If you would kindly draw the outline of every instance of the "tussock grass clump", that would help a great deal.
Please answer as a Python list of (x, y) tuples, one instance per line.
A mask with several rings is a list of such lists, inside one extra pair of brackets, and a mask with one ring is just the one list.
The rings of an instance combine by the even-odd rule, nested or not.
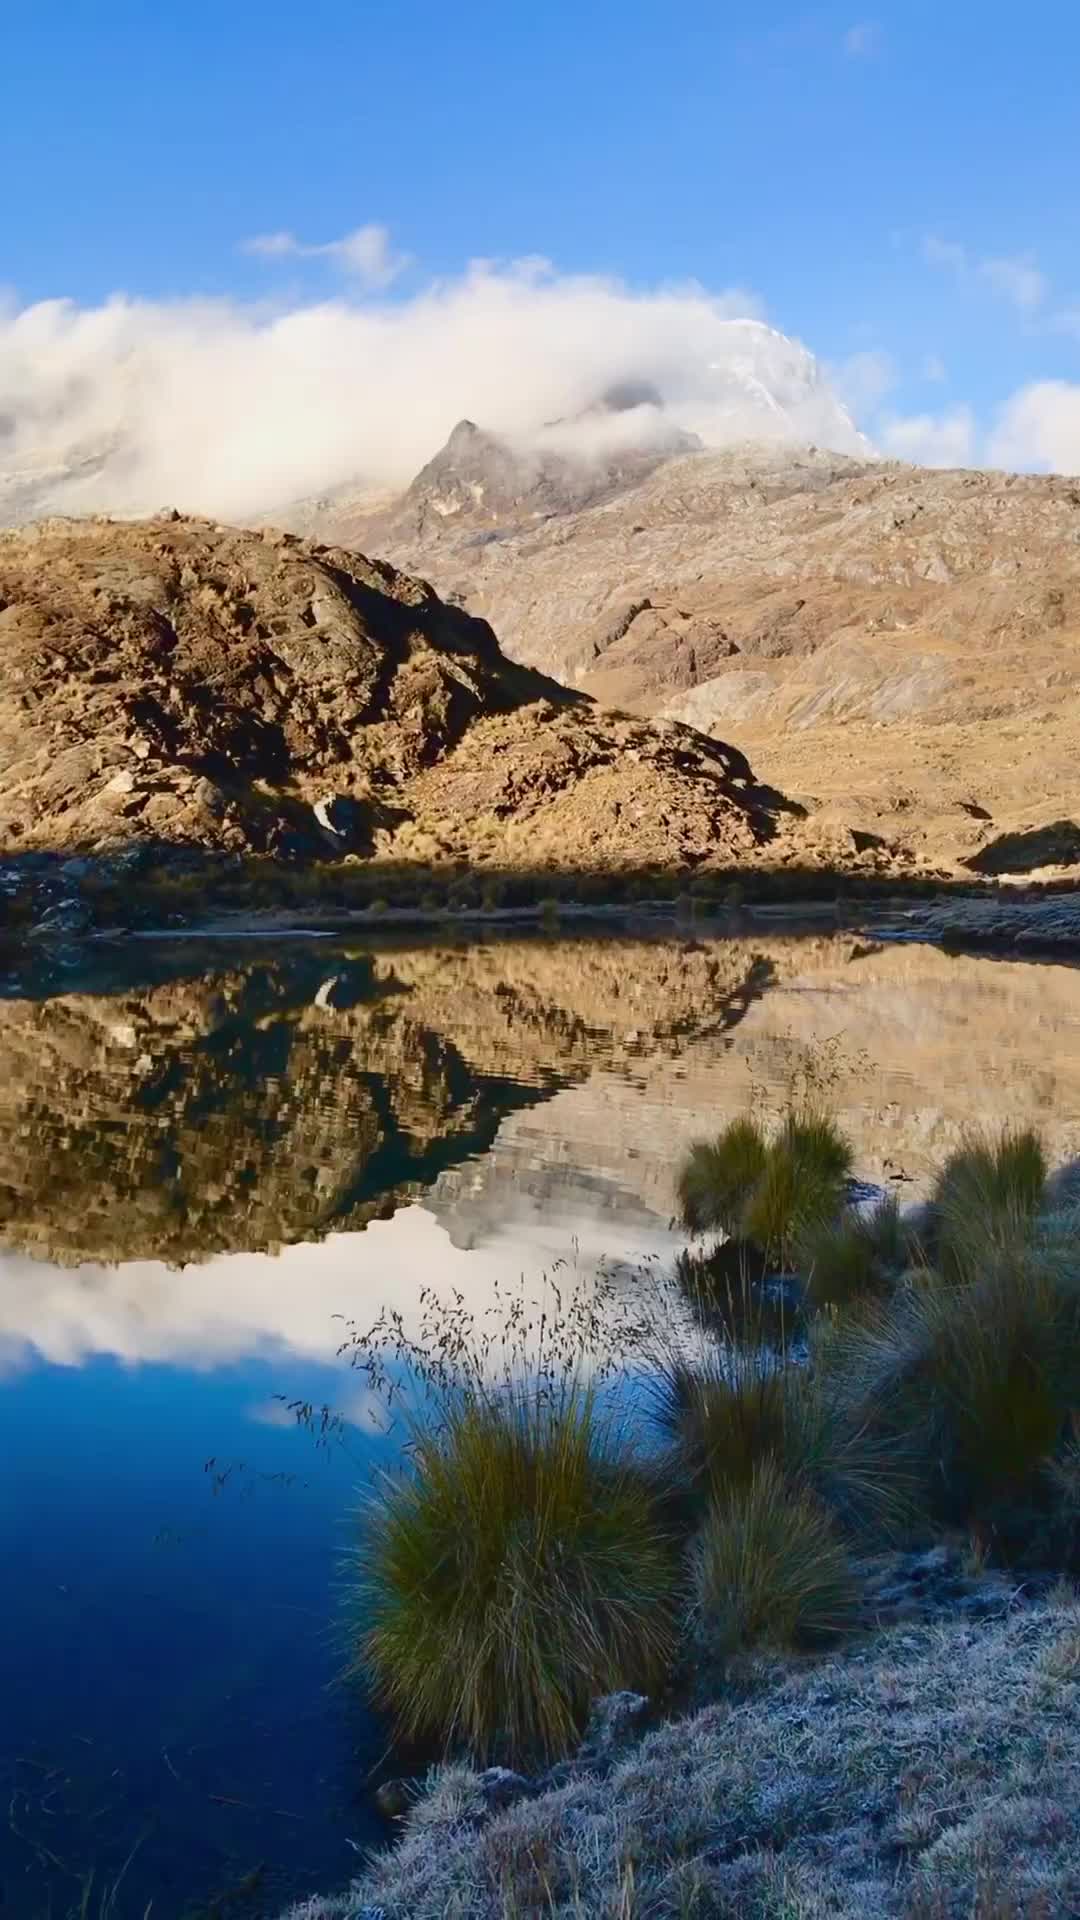
[(852, 1168), (852, 1149), (828, 1117), (812, 1114), (788, 1115), (769, 1149), (764, 1173), (747, 1199), (741, 1222), (743, 1233), (786, 1268), (791, 1263), (799, 1236), (817, 1224), (836, 1218), (844, 1202), (846, 1181)]
[(735, 1240), (751, 1243), (773, 1263), (787, 1264), (799, 1233), (817, 1223), (835, 1218), (842, 1205), (853, 1159), (850, 1146), (827, 1116), (811, 1111), (788, 1115), (771, 1142), (757, 1123), (748, 1116), (731, 1123), (713, 1140), (693, 1144), (677, 1177), (679, 1216), (686, 1230), (693, 1233), (720, 1232)]
[(1039, 1136), (1031, 1130), (1005, 1131), (996, 1141), (973, 1135), (946, 1163), (933, 1189), (930, 1208), (931, 1242), (939, 1265), (946, 1278), (970, 1278), (995, 1247), (1020, 1245), (1027, 1238), (1043, 1200), (1048, 1174), (1046, 1155)]
[(653, 1391), (654, 1415), (672, 1450), (671, 1483), (685, 1485), (701, 1500), (713, 1499), (749, 1485), (758, 1466), (766, 1460), (787, 1464), (798, 1471), (799, 1443), (791, 1378), (786, 1369), (768, 1354), (746, 1348), (725, 1356), (708, 1353), (699, 1361), (671, 1358), (658, 1374)]
[(999, 1255), (981, 1278), (962, 1285), (944, 1283), (907, 1289), (839, 1334), (836, 1376), (847, 1394), (862, 1401), (868, 1425), (887, 1444), (905, 1445), (916, 1460), (930, 1510), (947, 1523), (969, 1525), (1007, 1558), (1031, 1554), (1047, 1520), (1054, 1477), (1049, 1468), (1066, 1450), (1080, 1399), (1080, 1269), (1068, 1259), (1056, 1260), (1029, 1248)]
[(722, 1232), (734, 1238), (738, 1236), (742, 1212), (748, 1196), (764, 1173), (768, 1150), (763, 1130), (751, 1118), (734, 1120), (712, 1141), (698, 1141), (691, 1146), (676, 1179), (680, 1220), (687, 1233)]
[(763, 1459), (745, 1484), (733, 1487), (713, 1501), (691, 1551), (695, 1614), (707, 1641), (721, 1654), (764, 1645), (786, 1648), (819, 1647), (848, 1630), (855, 1620), (859, 1591), (848, 1554), (831, 1518), (809, 1492), (792, 1488), (775, 1460)]
[(654, 1383), (653, 1412), (670, 1448), (666, 1483), (687, 1489), (689, 1513), (700, 1514), (702, 1506), (747, 1489), (762, 1466), (774, 1467), (793, 1494), (812, 1493), (852, 1533), (890, 1537), (903, 1531), (914, 1510), (917, 1486), (905, 1445), (889, 1434), (875, 1435), (828, 1378), (811, 1367), (789, 1365), (769, 1349), (744, 1347), (690, 1361), (668, 1358)]
[(789, 1115), (784, 1122), (776, 1144), (789, 1155), (805, 1177), (814, 1179), (839, 1192), (852, 1171), (853, 1152), (850, 1144), (827, 1115), (809, 1110), (801, 1114)]
[(813, 1220), (800, 1234), (796, 1249), (796, 1264), (803, 1277), (806, 1298), (810, 1309), (846, 1309), (868, 1298), (883, 1297), (891, 1290), (908, 1260), (909, 1250), (896, 1199), (889, 1195), (867, 1213), (849, 1209), (838, 1218)]
[(360, 1560), (365, 1624), (358, 1657), (405, 1733), (465, 1745), (473, 1754), (525, 1758), (565, 1751), (579, 1734), (594, 1696), (622, 1687), (655, 1688), (673, 1652), (676, 1562), (645, 1477), (588, 1390), (574, 1384), (551, 1397), (521, 1390), (456, 1400), (438, 1426), (422, 1427), (415, 1436), (408, 1473), (387, 1481), (370, 1511)]

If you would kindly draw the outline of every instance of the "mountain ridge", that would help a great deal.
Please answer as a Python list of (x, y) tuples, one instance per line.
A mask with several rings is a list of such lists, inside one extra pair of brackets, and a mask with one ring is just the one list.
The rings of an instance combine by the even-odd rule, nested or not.
[[(450, 517), (412, 527), (396, 509), (383, 509), (376, 526), (385, 552), (421, 570), (450, 600), (492, 621), (507, 652), (621, 709), (688, 722), (708, 734), (736, 734), (764, 779), (806, 805), (826, 831), (850, 819), (887, 842), (902, 841), (919, 858), (960, 871), (1001, 833), (1022, 835), (1073, 817), (1077, 808), (1072, 770), (1080, 745), (1080, 482), (1069, 477), (915, 467), (810, 447), (761, 443), (664, 457), (599, 499), (479, 541)], [(363, 542), (374, 528), (345, 499), (316, 513), (314, 523), (344, 542)], [(1029, 743), (1039, 738), (1038, 779), (1032, 779)]]

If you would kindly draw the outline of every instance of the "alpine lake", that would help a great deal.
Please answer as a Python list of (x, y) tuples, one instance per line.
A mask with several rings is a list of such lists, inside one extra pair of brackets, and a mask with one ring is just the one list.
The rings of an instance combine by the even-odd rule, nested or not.
[(0, 1650), (0, 1915), (15, 1920), (251, 1920), (348, 1881), (365, 1850), (387, 1839), (372, 1786), (395, 1767), (391, 1730), (342, 1672), (358, 1623), (350, 1576), (372, 1477), (401, 1460), (407, 1423), (362, 1360), (365, 1331), (382, 1316), (422, 1344), (437, 1299), (490, 1326), (514, 1296), (634, 1307), (681, 1244), (671, 1225), (674, 1173), (685, 1146), (750, 1106), (781, 1112), (794, 1087), (812, 1085), (855, 1144), (859, 1179), (913, 1199), (970, 1126), (1036, 1125), (1056, 1162), (1080, 1147), (1080, 971), (1067, 964), (969, 956), (824, 930), (821, 925), (731, 932), (659, 931), (95, 942), (49, 950), (0, 979), (0, 1521), (5, 1604)]

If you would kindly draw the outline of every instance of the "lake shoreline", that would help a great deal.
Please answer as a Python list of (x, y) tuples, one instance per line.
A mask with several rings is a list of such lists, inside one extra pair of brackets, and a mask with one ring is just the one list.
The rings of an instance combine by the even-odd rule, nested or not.
[[(530, 931), (654, 932), (672, 935), (703, 933), (750, 933), (758, 924), (775, 931), (845, 931), (873, 939), (1030, 958), (1080, 958), (1080, 888), (1012, 899), (975, 894), (924, 900), (918, 907), (893, 893), (840, 895), (835, 899), (749, 900), (724, 908), (696, 900), (684, 905), (670, 899), (594, 902), (559, 900), (526, 906), (468, 906), (349, 908), (295, 912), (284, 907), (222, 914), (180, 925), (86, 928), (85, 939), (164, 941), (171, 939), (331, 939), (337, 935), (399, 931), (410, 933)], [(36, 942), (59, 937), (53, 928), (29, 934)]]
[(644, 864), (613, 868), (501, 868), (450, 860), (410, 862), (350, 857), (339, 861), (287, 861), (277, 857), (215, 853), (203, 848), (149, 843), (73, 855), (8, 852), (0, 862), (0, 948), (11, 950), (96, 939), (251, 938), (368, 933), (382, 930), (478, 932), (564, 929), (741, 933), (762, 925), (779, 930), (826, 927), (872, 939), (913, 940), (976, 951), (1060, 954), (1080, 953), (1080, 890), (1068, 875), (1048, 872), (1039, 878), (959, 877), (938, 871), (902, 873), (893, 868), (778, 864), (668, 867)]
[[(820, 1658), (763, 1654), (747, 1659), (727, 1695), (647, 1727), (647, 1704), (629, 1696), (621, 1730), (602, 1753), (569, 1762), (548, 1781), (448, 1765), (418, 1784), (397, 1822), (396, 1845), (374, 1857), (354, 1887), (289, 1908), (286, 1920), (434, 1920), (464, 1898), (469, 1913), (586, 1912), (714, 1913), (758, 1920), (784, 1911), (823, 1920), (885, 1920), (968, 1915), (973, 1894), (998, 1903), (977, 1910), (1018, 1917), (1070, 1913), (1080, 1872), (1071, 1807), (1080, 1778), (1080, 1726), (1075, 1679), (1080, 1610), (1075, 1590), (1031, 1596), (978, 1590), (944, 1610), (927, 1595), (943, 1572), (944, 1553), (909, 1561), (907, 1610), (840, 1652)], [(553, 1894), (566, 1888), (577, 1906), (539, 1905), (538, 1862)], [(656, 1905), (610, 1907), (624, 1890)]]

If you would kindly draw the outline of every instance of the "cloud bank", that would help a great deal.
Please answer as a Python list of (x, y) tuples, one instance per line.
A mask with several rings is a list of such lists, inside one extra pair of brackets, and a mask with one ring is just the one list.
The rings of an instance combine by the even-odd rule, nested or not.
[(924, 413), (908, 416), (885, 416), (880, 425), (880, 441), (885, 452), (898, 459), (921, 465), (943, 467), (960, 467), (972, 464), (976, 441), (975, 421), (969, 409), (961, 406), (942, 414)]
[(923, 240), (922, 253), (926, 264), (954, 273), (961, 280), (980, 282), (1023, 314), (1031, 315), (1045, 303), (1051, 291), (1050, 281), (1030, 254), (973, 258), (963, 245), (928, 234)]
[[(381, 226), (368, 224), (333, 242), (308, 242), (286, 231), (258, 236), (243, 247), (265, 265), (328, 272), (338, 291), (326, 298), (142, 301), (119, 295), (94, 308), (59, 299), (25, 307), (0, 301), (0, 526), (51, 512), (139, 514), (173, 506), (240, 522), (347, 484), (377, 492), (406, 485), (463, 416), (526, 444), (568, 438), (568, 450), (602, 459), (626, 439), (671, 447), (688, 431), (712, 447), (750, 439), (786, 439), (864, 455), (873, 449), (854, 421), (871, 421), (873, 440), (884, 454), (937, 466), (981, 462), (1072, 471), (1080, 470), (1080, 385), (1050, 380), (1018, 390), (987, 425), (958, 400), (935, 412), (882, 410), (903, 382), (894, 358), (874, 348), (828, 370), (803, 345), (765, 324), (753, 296), (690, 285), (639, 290), (613, 278), (558, 273), (546, 260), (472, 264), (462, 275), (398, 291), (408, 261)], [(1028, 256), (979, 258), (952, 241), (924, 240), (927, 261), (1009, 303), (1028, 325), (1033, 315), (1080, 332), (1074, 310), (1049, 313), (1046, 279)], [(624, 416), (589, 414), (602, 393), (621, 383), (649, 392), (653, 399)]]
[(1009, 468), (1030, 465), (1066, 473), (1080, 472), (1080, 385), (1061, 380), (1048, 380), (1030, 384), (1014, 394), (1004, 409), (989, 442), (989, 457), (994, 464)]
[[(616, 280), (559, 273), (542, 260), (502, 267), (478, 262), (462, 275), (396, 298), (343, 297), (292, 305), (189, 300), (155, 304), (119, 296), (94, 309), (59, 300), (0, 312), (0, 521), (45, 511), (141, 513), (168, 505), (238, 519), (354, 479), (378, 487), (403, 485), (430, 456), (462, 415), (504, 434), (528, 436), (548, 421), (585, 409), (614, 382), (639, 380), (659, 390), (665, 427), (697, 432), (708, 444), (781, 436), (858, 452), (867, 446), (811, 352), (761, 323), (752, 297), (691, 286), (637, 291)], [(383, 229), (362, 229), (318, 251), (369, 280), (392, 272), (396, 263)], [(261, 238), (260, 251), (269, 259), (311, 255), (306, 245), (282, 233)]]
[(270, 261), (285, 259), (321, 259), (331, 263), (366, 286), (378, 289), (386, 288), (411, 265), (410, 255), (396, 253), (392, 248), (387, 228), (370, 223), (354, 230), (337, 240), (314, 244), (301, 242), (292, 232), (281, 231), (255, 236), (243, 243), (242, 251)]

